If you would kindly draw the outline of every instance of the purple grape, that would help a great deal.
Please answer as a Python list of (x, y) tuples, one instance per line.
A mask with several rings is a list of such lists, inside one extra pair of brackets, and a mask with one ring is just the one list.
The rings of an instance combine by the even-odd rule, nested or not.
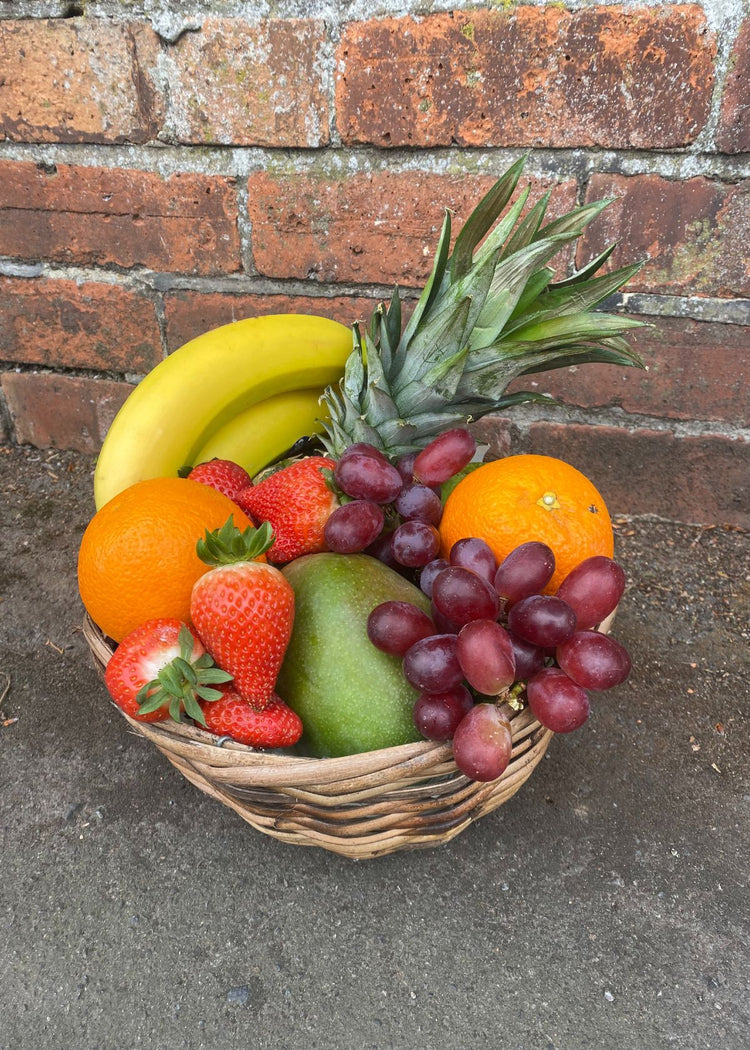
[(555, 647), (571, 637), (575, 630), (576, 624), (575, 614), (570, 606), (557, 596), (535, 594), (521, 600), (512, 606), (508, 615), (508, 627), (510, 631), (530, 643), (545, 648)]
[(425, 485), (439, 484), (448, 480), (470, 462), (476, 451), (476, 442), (466, 429), (456, 428), (442, 433), (428, 444), (417, 456), (413, 465), (413, 476)]
[(510, 639), (515, 659), (516, 675), (516, 680), (525, 681), (544, 667), (545, 653), (543, 649), (528, 642), (509, 631), (508, 635)]
[(384, 462), (388, 462), (384, 454), (381, 450), (369, 443), (363, 442), (356, 442), (346, 448), (339, 458), (339, 461), (353, 454), (357, 454), (366, 455)]
[(626, 578), (624, 571), (614, 560), (605, 556), (592, 556), (578, 564), (563, 580), (556, 593), (573, 608), (577, 618), (577, 629), (586, 630), (599, 625), (616, 607), (624, 593)]
[(515, 548), (501, 562), (494, 577), (494, 586), (500, 596), (510, 603), (514, 603), (528, 596), (542, 592), (552, 577), (555, 567), (555, 558), (553, 552), (546, 544), (536, 541), (530, 541)]
[(433, 583), (432, 600), (441, 613), (453, 622), (462, 625), (476, 619), (497, 619), (500, 607), (499, 599), (493, 588), (483, 579), (470, 570), (457, 566), (451, 566), (437, 575)]
[(426, 692), (442, 692), (461, 683), (463, 679), (463, 672), (456, 656), (457, 640), (453, 634), (436, 634), (418, 641), (408, 649), (403, 658), (403, 672), (408, 682), (418, 690)]
[(405, 484), (410, 485), (415, 483), (413, 471), (414, 463), (418, 452), (411, 452), (401, 456), (396, 460), (395, 465), (401, 476)]
[(435, 558), (439, 549), (440, 539), (438, 531), (432, 526), (419, 521), (405, 521), (394, 530), (391, 539), (391, 548), (395, 560), (405, 567), (418, 568), (425, 566)]
[(332, 512), (324, 526), (324, 539), (329, 550), (337, 553), (346, 554), (361, 552), (371, 545), (381, 533), (384, 523), (384, 513), (382, 507), (372, 501), (357, 500), (340, 505)]
[(394, 502), (403, 485), (403, 480), (397, 469), (384, 458), (378, 458), (368, 453), (352, 452), (339, 460), (335, 470), (335, 480), (343, 492), (355, 499), (370, 500), (379, 504)]
[(536, 719), (547, 728), (557, 733), (570, 732), (582, 726), (590, 714), (590, 703), (587, 693), (562, 670), (556, 667), (546, 667), (530, 678), (527, 684), (527, 698), (529, 708)]
[(455, 764), (461, 772), (473, 780), (485, 782), (497, 779), (506, 769), (510, 761), (512, 750), (512, 737), (510, 724), (501, 715), (495, 704), (478, 703), (466, 714), (456, 729), (453, 738), (453, 752)]
[(393, 556), (391, 544), (392, 533), (388, 532), (383, 532), (377, 537), (375, 541), (366, 548), (364, 553), (382, 562), (391, 568), (400, 571), (403, 567), (398, 564)]
[(433, 526), (437, 526), (441, 520), (443, 508), (440, 498), (431, 488), (417, 484), (406, 484), (395, 500), (395, 508), (397, 512), (404, 521), (412, 520), (424, 522)]
[(630, 672), (631, 662), (627, 650), (613, 638), (595, 631), (586, 630), (576, 632), (572, 637), (557, 647), (555, 656), (559, 667), (581, 687), (594, 690), (604, 690), (620, 684), (625, 681)]
[(431, 604), (431, 615), (436, 627), (438, 633), (458, 635), (462, 625), (457, 624), (447, 618), (438, 610), (433, 601)]
[(403, 656), (410, 647), (418, 641), (435, 634), (435, 626), (429, 616), (421, 609), (409, 602), (399, 601), (387, 601), (376, 606), (369, 615), (367, 623), (367, 633), (371, 643), (381, 650), (392, 655)]
[(473, 706), (473, 697), (464, 685), (458, 684), (452, 688), (438, 693), (421, 692), (413, 708), (413, 718), (415, 726), (422, 736), (430, 740), (442, 742), (452, 739), (458, 724)]
[(450, 564), (469, 569), (487, 581), (490, 585), (494, 585), (497, 563), (494, 553), (486, 542), (479, 538), (462, 538), (452, 545), (449, 557)]
[(480, 693), (491, 696), (496, 695), (513, 684), (516, 675), (514, 654), (511, 642), (507, 632), (502, 626), (493, 620), (474, 620), (463, 626), (457, 637), (457, 655), (459, 663), (469, 684)]
[(444, 569), (449, 567), (449, 562), (441, 558), (435, 558), (421, 569), (419, 582), (421, 590), (429, 597), (431, 597), (434, 580), (439, 573)]

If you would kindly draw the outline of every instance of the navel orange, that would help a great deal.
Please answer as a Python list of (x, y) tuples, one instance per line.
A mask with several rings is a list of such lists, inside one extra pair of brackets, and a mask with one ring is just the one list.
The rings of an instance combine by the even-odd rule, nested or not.
[(567, 574), (585, 558), (595, 555), (613, 556), (614, 542), (610, 516), (601, 494), (585, 475), (564, 461), (543, 455), (516, 455), (485, 463), (461, 480), (448, 497), (440, 525), (442, 555), (447, 558), (453, 544), (461, 538), (474, 537), (486, 540), (499, 562), (519, 544), (532, 540), (546, 543), (555, 554), (556, 569), (546, 591), (553, 593)]
[(206, 531), (220, 528), (232, 514), (236, 525), (243, 530), (253, 523), (233, 501), (212, 487), (186, 478), (166, 477), (140, 481), (122, 491), (98, 510), (85, 529), (79, 552), (78, 567), (79, 591), (85, 608), (99, 628), (117, 642), (144, 621), (166, 617), (188, 621), (192, 588), (195, 581), (210, 569), (196, 554), (196, 544)]

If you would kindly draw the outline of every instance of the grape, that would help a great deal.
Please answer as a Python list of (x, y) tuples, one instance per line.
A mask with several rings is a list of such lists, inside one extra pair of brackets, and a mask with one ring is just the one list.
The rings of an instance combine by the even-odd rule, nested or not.
[(341, 505), (332, 512), (324, 526), (324, 539), (329, 550), (338, 553), (345, 554), (361, 552), (376, 540), (384, 526), (384, 511), (376, 502), (362, 500), (356, 500)]
[(449, 566), (449, 562), (441, 558), (435, 558), (421, 569), (419, 582), (421, 590), (429, 597), (431, 597), (434, 580), (441, 571)]
[(441, 613), (454, 623), (462, 625), (476, 619), (496, 619), (499, 613), (500, 605), (496, 592), (484, 579), (467, 569), (457, 566), (450, 566), (434, 578), (432, 600)]
[(422, 736), (430, 740), (444, 742), (452, 738), (459, 723), (473, 706), (473, 697), (464, 685), (458, 684), (452, 688), (438, 693), (421, 692), (415, 704), (413, 711), (413, 718), (415, 726)]
[(434, 622), (439, 633), (458, 635), (462, 625), (457, 624), (450, 620), (442, 614), (432, 601), (431, 606), (431, 615)]
[(417, 455), (413, 465), (413, 476), (424, 484), (429, 485), (441, 483), (451, 478), (470, 462), (476, 450), (476, 442), (466, 429), (458, 428), (444, 432), (434, 439)]
[(405, 566), (414, 568), (423, 567), (434, 559), (439, 549), (440, 537), (436, 529), (432, 526), (419, 521), (406, 521), (397, 527), (391, 536), (391, 547), (393, 555), (396, 561)]
[(497, 566), (497, 562), (494, 554), (488, 544), (480, 538), (465, 538), (457, 541), (450, 550), (450, 564), (471, 570), (493, 585)]
[(538, 541), (529, 541), (518, 546), (507, 555), (500, 564), (494, 577), (494, 586), (499, 595), (510, 603), (514, 603), (528, 596), (542, 592), (554, 574), (555, 560), (553, 552), (546, 544)]
[(435, 634), (435, 627), (429, 616), (421, 609), (409, 602), (399, 601), (387, 601), (376, 606), (369, 615), (367, 623), (367, 633), (371, 643), (381, 650), (392, 655), (403, 656), (410, 647), (418, 641)]
[(364, 553), (399, 571), (403, 568), (395, 559), (392, 552), (391, 543), (392, 532), (383, 532), (377, 537), (375, 541), (366, 548)]
[(586, 630), (598, 625), (614, 610), (624, 593), (626, 578), (623, 569), (613, 560), (605, 556), (592, 556), (579, 563), (564, 579), (557, 591), (557, 596), (565, 600), (573, 608), (577, 618), (577, 629)]
[(408, 682), (420, 691), (431, 692), (441, 692), (452, 688), (463, 681), (463, 673), (456, 656), (457, 640), (454, 634), (436, 634), (418, 641), (409, 648), (403, 658), (403, 672)]
[(545, 654), (543, 649), (528, 642), (508, 630), (515, 660), (516, 673), (516, 680), (525, 681), (544, 667)]
[(453, 739), (453, 752), (455, 764), (463, 774), (477, 781), (489, 781), (497, 779), (506, 769), (510, 761), (512, 749), (512, 737), (510, 724), (504, 719), (495, 704), (477, 703), (464, 717), (455, 731)]
[(379, 449), (371, 444), (364, 442), (356, 442), (346, 448), (339, 458), (339, 461), (353, 454), (357, 454), (366, 455), (384, 462), (388, 462), (383, 452)]
[(511, 642), (508, 634), (502, 626), (493, 620), (473, 620), (462, 627), (457, 637), (457, 655), (459, 663), (469, 684), (480, 693), (487, 695), (496, 695), (513, 684), (515, 677), (515, 659)]
[(570, 606), (559, 597), (535, 594), (521, 600), (512, 606), (508, 615), (508, 627), (510, 631), (535, 645), (548, 648), (558, 646), (574, 633), (576, 625), (575, 614)]
[(405, 453), (397, 459), (395, 465), (401, 476), (405, 484), (410, 485), (415, 483), (413, 471), (414, 463), (418, 452)]
[(533, 675), (527, 683), (527, 693), (528, 705), (532, 713), (541, 724), (554, 732), (561, 733), (570, 732), (580, 727), (588, 718), (590, 710), (589, 698), (584, 689), (573, 681), (564, 671), (556, 667), (547, 667)]
[(628, 677), (631, 667), (630, 657), (626, 649), (613, 638), (595, 631), (578, 631), (569, 639), (557, 647), (555, 656), (559, 667), (580, 686), (587, 689), (604, 690), (620, 684)]
[(418, 484), (407, 484), (402, 489), (395, 501), (395, 509), (403, 520), (417, 520), (435, 526), (439, 524), (442, 516), (443, 506), (440, 498), (432, 488)]
[(383, 457), (378, 458), (368, 453), (352, 452), (339, 460), (335, 470), (335, 479), (340, 488), (348, 495), (356, 499), (371, 500), (380, 504), (389, 503), (396, 499), (403, 485), (403, 480), (397, 469)]

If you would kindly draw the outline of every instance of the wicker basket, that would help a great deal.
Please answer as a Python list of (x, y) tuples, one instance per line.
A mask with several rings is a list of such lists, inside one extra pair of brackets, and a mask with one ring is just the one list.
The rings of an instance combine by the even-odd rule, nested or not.
[[(121, 712), (136, 732), (152, 742), (193, 785), (234, 810), (257, 830), (292, 844), (316, 846), (353, 859), (371, 858), (403, 850), (436, 846), (450, 841), (472, 822), (496, 809), (518, 791), (544, 756), (553, 733), (541, 726), (527, 709), (517, 713), (507, 706), (504, 712), (511, 725), (513, 745), (511, 760), (503, 775), (495, 781), (481, 783), (470, 780), (456, 769), (449, 745), (422, 742), (339, 758), (319, 759), (262, 751), (218, 738), (188, 724), (172, 722), (140, 723)], [(115, 647), (87, 617), (82, 629), (98, 670), (103, 673)]]

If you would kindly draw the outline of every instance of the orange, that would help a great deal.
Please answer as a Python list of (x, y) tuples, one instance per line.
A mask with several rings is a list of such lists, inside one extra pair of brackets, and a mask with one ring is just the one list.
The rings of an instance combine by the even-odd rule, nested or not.
[(196, 544), (206, 531), (220, 528), (232, 514), (236, 525), (243, 530), (253, 523), (232, 500), (208, 485), (184, 478), (168, 477), (140, 481), (123, 490), (98, 510), (85, 529), (79, 552), (78, 577), (80, 595), (87, 612), (103, 632), (119, 643), (132, 629), (149, 619), (166, 617), (189, 621), (190, 597), (194, 582), (210, 568), (196, 554)]
[(542, 541), (552, 548), (557, 568), (545, 592), (553, 593), (568, 573), (585, 558), (595, 555), (613, 556), (614, 542), (610, 516), (601, 494), (586, 476), (563, 460), (541, 455), (515, 455), (484, 464), (461, 480), (448, 497), (440, 525), (442, 555), (447, 558), (453, 544), (461, 538), (474, 537), (486, 540), (499, 562), (514, 548), (527, 541)]

